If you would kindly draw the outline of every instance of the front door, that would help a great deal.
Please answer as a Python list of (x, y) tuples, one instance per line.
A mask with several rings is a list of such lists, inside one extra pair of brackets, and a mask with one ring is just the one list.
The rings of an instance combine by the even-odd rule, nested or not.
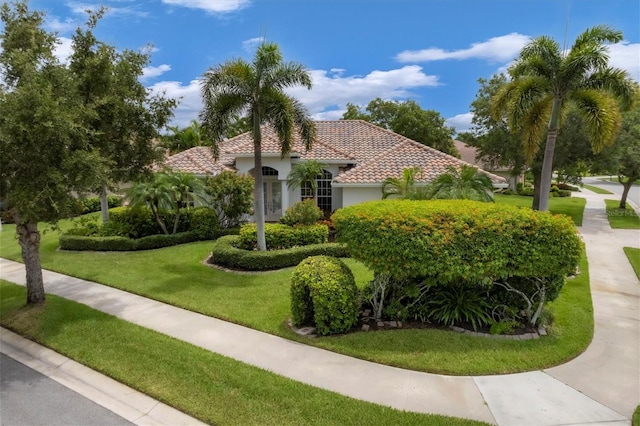
[(264, 200), (264, 205), (265, 221), (272, 222), (278, 222), (282, 214), (282, 185), (280, 181), (270, 181), (266, 180), (263, 182)]

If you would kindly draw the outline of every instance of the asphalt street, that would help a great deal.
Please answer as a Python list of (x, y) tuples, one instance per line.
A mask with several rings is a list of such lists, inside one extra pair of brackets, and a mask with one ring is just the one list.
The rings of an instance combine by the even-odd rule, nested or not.
[(0, 425), (6, 426), (13, 425), (58, 425), (62, 426), (79, 425), (133, 425), (130, 422), (51, 379), (3, 354), (0, 354)]
[[(618, 182), (613, 182), (600, 179), (609, 178), (608, 177), (584, 177), (582, 180), (584, 184), (596, 186), (600, 188), (608, 190), (612, 192), (618, 196), (617, 200), (622, 194), (623, 190), (623, 186)], [(634, 184), (631, 188), (628, 195), (628, 199), (636, 204), (636, 206), (640, 206), (640, 185)]]

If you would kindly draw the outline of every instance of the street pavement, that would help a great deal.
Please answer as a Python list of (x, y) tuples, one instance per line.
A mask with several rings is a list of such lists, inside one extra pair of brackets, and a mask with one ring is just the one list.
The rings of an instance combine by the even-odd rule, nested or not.
[(116, 414), (44, 375), (5, 355), (0, 353), (0, 423), (5, 426), (16, 425), (58, 425), (62, 426), (71, 425), (133, 425)]
[[(640, 283), (622, 251), (623, 246), (640, 247), (640, 230), (610, 230), (603, 203), (606, 196), (584, 191), (583, 195), (587, 200), (584, 223), (579, 230), (586, 244), (590, 271), (595, 325), (594, 339), (586, 351), (575, 359), (563, 365), (543, 370), (516, 374), (466, 377), (437, 375), (406, 370), (368, 362), (299, 343), (168, 305), (116, 289), (49, 271), (43, 271), (47, 292), (79, 302), (126, 320), (221, 354), (295, 380), (355, 398), (409, 411), (441, 414), (480, 420), (500, 425), (516, 426), (605, 425), (614, 426), (629, 425), (633, 411), (640, 401)], [(25, 285), (24, 265), (0, 258), (0, 278)]]

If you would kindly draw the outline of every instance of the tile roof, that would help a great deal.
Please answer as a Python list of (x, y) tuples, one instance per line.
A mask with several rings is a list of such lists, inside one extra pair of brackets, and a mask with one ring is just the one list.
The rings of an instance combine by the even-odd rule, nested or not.
[[(459, 159), (362, 120), (316, 121), (316, 137), (311, 150), (307, 151), (299, 136), (295, 133), (292, 149), (292, 156), (304, 159), (315, 159), (321, 161), (342, 163), (346, 165), (356, 165), (335, 177), (334, 182), (342, 184), (353, 184), (380, 183), (388, 177), (401, 177), (404, 168), (418, 166), (424, 170), (423, 181), (428, 181), (445, 171), (447, 165), (458, 167), (465, 163)], [(221, 157), (218, 163), (214, 162), (209, 148), (201, 147), (192, 148), (168, 158), (166, 164), (176, 169), (199, 174), (213, 174), (223, 170), (233, 170), (233, 159), (239, 155), (253, 155), (253, 141), (250, 131), (221, 143), (220, 149)], [(264, 156), (280, 155), (280, 144), (276, 134), (269, 126), (262, 126), (262, 152)], [(504, 182), (503, 178), (487, 173), (494, 182)]]
[(492, 165), (476, 158), (478, 155), (478, 149), (475, 147), (469, 145), (462, 141), (454, 140), (454, 145), (458, 150), (460, 154), (461, 159), (466, 162), (471, 164), (479, 168), (491, 171), (498, 171), (502, 172), (506, 171), (510, 171), (511, 169), (507, 167), (492, 167)]
[(164, 165), (174, 170), (191, 173), (198, 175), (214, 175), (226, 170), (235, 170), (233, 165), (234, 161), (234, 157), (225, 156), (221, 155), (217, 162), (215, 161), (210, 147), (198, 146), (176, 154), (167, 158)]
[[(419, 167), (423, 172), (416, 177), (416, 182), (421, 183), (429, 182), (441, 174), (446, 172), (449, 165), (457, 168), (467, 163), (459, 159), (414, 141), (405, 138), (405, 140), (368, 161), (357, 166), (337, 176), (333, 182), (340, 184), (378, 184), (388, 177), (402, 178), (404, 168)], [(499, 176), (483, 171), (495, 183), (502, 183), (506, 180)]]

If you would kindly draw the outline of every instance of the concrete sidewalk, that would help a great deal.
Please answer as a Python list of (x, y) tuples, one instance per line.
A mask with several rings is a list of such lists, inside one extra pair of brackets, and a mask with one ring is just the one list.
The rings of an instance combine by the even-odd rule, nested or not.
[[(565, 365), (542, 371), (496, 376), (464, 377), (436, 375), (405, 370), (360, 360), (302, 344), (191, 312), (105, 286), (43, 270), (47, 292), (80, 302), (123, 319), (191, 343), (212, 351), (305, 383), (356, 398), (404, 410), (448, 415), (513, 426), (536, 425), (628, 425), (633, 410), (640, 401), (640, 323), (639, 316), (640, 284), (622, 251), (620, 240), (627, 246), (640, 247), (640, 231), (612, 232), (606, 219), (602, 195), (584, 193), (587, 203), (584, 223), (580, 231), (586, 241), (590, 267), (596, 324), (595, 338), (585, 353)], [(0, 259), (0, 277), (9, 281), (25, 284), (24, 265)]]

